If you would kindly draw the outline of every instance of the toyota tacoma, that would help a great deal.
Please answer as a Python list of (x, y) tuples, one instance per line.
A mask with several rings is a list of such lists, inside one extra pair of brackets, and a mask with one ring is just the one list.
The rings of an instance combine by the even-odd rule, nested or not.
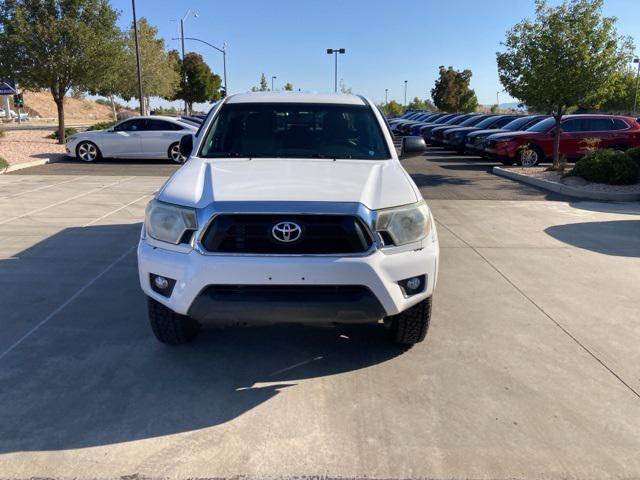
[(388, 328), (393, 341), (408, 346), (423, 340), (428, 330), (438, 269), (439, 246), (434, 218), (413, 181), (402, 166), (399, 159), (424, 153), (425, 145), (422, 137), (403, 137), (398, 155), (386, 119), (371, 101), (356, 95), (266, 92), (232, 95), (215, 105), (196, 134), (183, 136), (180, 144), (181, 152), (189, 160), (167, 180), (147, 207), (138, 250), (139, 280), (148, 300), (148, 315), (154, 335), (162, 342), (172, 344), (188, 342), (204, 325), (296, 323), (325, 324), (380, 322)]

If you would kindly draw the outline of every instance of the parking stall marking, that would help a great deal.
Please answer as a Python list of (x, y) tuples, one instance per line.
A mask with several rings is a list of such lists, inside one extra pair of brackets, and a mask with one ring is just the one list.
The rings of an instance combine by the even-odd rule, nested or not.
[(0, 221), (0, 225), (3, 225), (15, 220), (27, 217), (31, 215), (35, 214), (53, 207), (64, 204), (76, 199), (84, 197), (93, 193), (96, 193), (105, 189), (112, 187), (116, 185), (121, 184), (136, 178), (137, 177), (133, 177), (128, 177), (98, 188), (91, 189), (91, 190), (54, 203), (47, 206), (36, 209), (18, 216), (13, 217)]
[(27, 194), (39, 191), (61, 185), (67, 183), (77, 181), (82, 178), (86, 178), (86, 175), (76, 177), (72, 178), (59, 182), (52, 184), (46, 185), (36, 188), (29, 190), (24, 191), (16, 194), (9, 195), (4, 197), (0, 197), (0, 200), (7, 200), (21, 196)]
[(116, 265), (130, 254), (135, 251), (137, 245), (134, 245), (90, 280), (70, 297), (51, 312), (45, 318), (32, 328), (9, 347), (5, 351), (0, 354), (0, 361), (10, 353), (55, 316), (76, 299), (96, 282), (112, 269)]
[(152, 197), (154, 194), (146, 194), (118, 208), (103, 215), (98, 218), (87, 223), (82, 226), (84, 228), (92, 225), (112, 215), (129, 207), (130, 206), (135, 204), (147, 197)]

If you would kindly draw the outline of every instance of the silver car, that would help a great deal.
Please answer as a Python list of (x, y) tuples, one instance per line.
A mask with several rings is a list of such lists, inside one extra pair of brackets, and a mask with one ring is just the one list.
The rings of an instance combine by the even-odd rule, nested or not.
[(199, 126), (196, 122), (181, 118), (161, 116), (139, 116), (124, 120), (105, 130), (86, 131), (68, 136), (66, 143), (66, 153), (71, 157), (90, 162), (104, 158), (151, 159), (170, 159), (177, 163), (183, 163), (186, 159), (181, 154), (179, 148), (180, 139), (186, 134), (195, 134)]

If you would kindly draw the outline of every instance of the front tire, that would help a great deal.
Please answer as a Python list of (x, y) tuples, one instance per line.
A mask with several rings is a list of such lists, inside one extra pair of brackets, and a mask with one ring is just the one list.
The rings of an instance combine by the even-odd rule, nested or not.
[(533, 167), (537, 165), (543, 161), (543, 156), (541, 151), (536, 147), (526, 147), (519, 150), (516, 157), (518, 164), (524, 167)]
[(396, 343), (409, 347), (424, 340), (428, 330), (430, 322), (432, 306), (432, 297), (429, 297), (405, 311), (387, 318), (391, 321), (391, 327), (390, 331), (392, 340)]
[(179, 143), (174, 143), (169, 147), (168, 154), (169, 158), (176, 163), (181, 164), (182, 164), (188, 159), (181, 154), (180, 149)]
[(91, 162), (102, 159), (102, 155), (98, 147), (93, 142), (87, 141), (82, 141), (77, 145), (76, 152), (76, 157), (85, 162)]
[(167, 344), (175, 345), (187, 343), (195, 337), (199, 330), (199, 324), (194, 320), (187, 316), (178, 314), (152, 298), (148, 297), (148, 316), (152, 330), (156, 338), (161, 342)]

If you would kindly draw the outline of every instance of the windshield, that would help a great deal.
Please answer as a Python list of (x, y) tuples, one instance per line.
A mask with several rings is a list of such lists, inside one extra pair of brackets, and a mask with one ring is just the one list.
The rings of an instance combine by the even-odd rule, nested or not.
[(389, 159), (390, 154), (378, 122), (371, 109), (364, 105), (272, 103), (243, 103), (224, 105), (214, 120), (208, 132), (199, 156), (206, 158), (221, 157), (248, 157), (329, 158), (352, 159)]
[(527, 129), (526, 131), (535, 132), (545, 132), (555, 125), (555, 120), (552, 118), (547, 118)]
[(515, 131), (519, 130), (525, 125), (531, 122), (532, 121), (532, 117), (521, 117), (514, 120), (513, 120), (502, 127), (504, 130)]
[(491, 117), (486, 118), (482, 121), (480, 122), (475, 126), (480, 129), (489, 127), (495, 123), (500, 117), (493, 116)]
[(473, 126), (480, 122), (483, 118), (487, 118), (482, 115), (474, 115), (469, 118), (464, 121), (464, 122), (460, 123), (460, 126)]

